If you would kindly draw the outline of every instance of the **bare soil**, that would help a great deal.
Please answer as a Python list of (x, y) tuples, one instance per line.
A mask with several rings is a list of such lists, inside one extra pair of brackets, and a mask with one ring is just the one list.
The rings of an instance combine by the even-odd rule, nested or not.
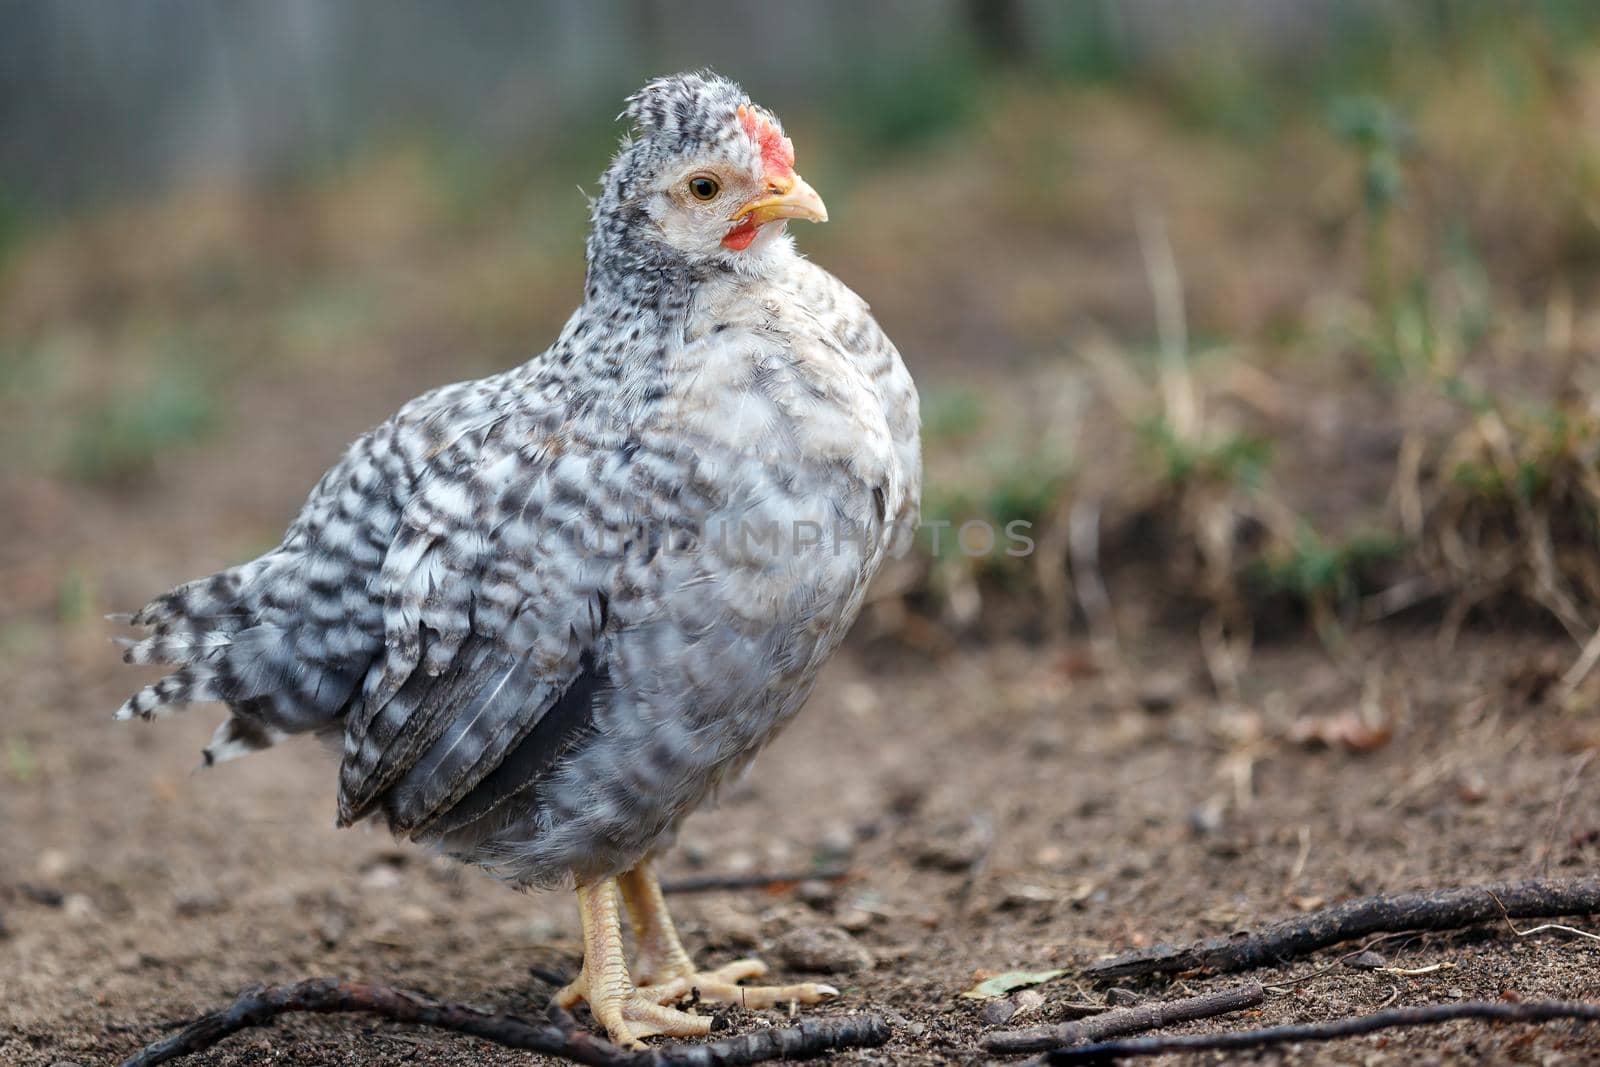
[[(1359, 631), (1336, 658), (1299, 624), (1262, 634), (1237, 696), (1217, 695), (1190, 629), (1127, 626), (1124, 673), (1097, 658), (1081, 634), (1050, 644), (944, 642), (936, 656), (863, 635), (830, 669), (809, 708), (718, 807), (695, 815), (664, 863), (669, 876), (849, 868), (847, 879), (672, 898), (690, 947), (707, 963), (760, 953), (785, 980), (824, 970), (845, 995), (817, 1012), (885, 1012), (896, 1032), (888, 1048), (839, 1055), (840, 1063), (982, 1063), (983, 1004), (960, 996), (980, 972), (1071, 966), (1120, 949), (1229, 933), (1363, 893), (1592, 872), (1600, 858), (1600, 767), (1583, 762), (1600, 741), (1592, 689), (1559, 701), (1554, 683), (1577, 655), (1571, 639), (1533, 624), (1479, 621), (1446, 650), (1430, 620)], [(141, 678), (117, 662), (101, 612), (133, 609), (156, 591), (267, 547), (310, 484), (348, 438), (440, 374), (438, 362), (401, 352), (382, 375), (369, 362), (327, 368), (317, 383), (246, 375), (225, 440), (163, 458), (143, 483), (93, 491), (15, 475), (0, 490), (13, 508), (0, 556), (0, 1006), (0, 1064), (111, 1064), (248, 986), (331, 974), (397, 984), (449, 999), (534, 1015), (580, 960), (575, 908), (566, 894), (518, 895), (478, 873), (397, 845), (377, 830), (334, 830), (335, 766), (314, 743), (293, 744), (200, 774), (194, 768), (219, 714), (202, 707), (153, 725), (112, 723), (110, 713)], [(1349, 970), (1331, 952), (1260, 975), (1273, 991), (1260, 1010), (1175, 1030), (1248, 1027), (1465, 998), (1600, 998), (1600, 945), (1492, 927), (1383, 945), (1389, 970)], [(355, 1017), (296, 1017), (234, 1039), (192, 1061), (212, 1065), (532, 1064), (537, 1057)], [(1600, 1063), (1600, 1033), (1561, 1025), (1533, 1028), (1459, 1024), (1263, 1054), (1262, 1062)], [(1048, 1022), (1108, 993), (1062, 979), (1042, 987), (1044, 1006), (1008, 1025)], [(1230, 982), (1227, 978), (1131, 988), (1135, 997), (1182, 995)], [(733, 1012), (734, 1029), (781, 1022), (780, 1014)], [(1136, 588), (1112, 590), (1125, 617), (1140, 617)]]
[[(1347, 676), (1315, 645), (1288, 643), (1259, 652), (1238, 703), (1219, 702), (1185, 642), (1163, 638), (1137, 650), (1136, 700), (1120, 698), (1083, 645), (967, 647), (933, 661), (907, 655), (839, 661), (804, 715), (718, 808), (693, 817), (665, 867), (673, 875), (849, 866), (847, 880), (673, 898), (690, 944), (708, 962), (759, 951), (789, 978), (820, 928), (844, 929), (860, 951), (804, 964), (863, 968), (832, 976), (845, 994), (820, 1012), (884, 1011), (897, 1033), (889, 1048), (841, 1055), (842, 1063), (981, 1063), (982, 1005), (959, 996), (979, 971), (1068, 966), (1117, 949), (1250, 927), (1355, 894), (1593, 870), (1600, 851), (1595, 803), (1600, 768), (1574, 777), (1580, 753), (1600, 743), (1600, 722), (1539, 702), (1570, 649), (1551, 635), (1469, 632), (1447, 653), (1425, 629), (1367, 633), (1355, 651), (1368, 680)], [(107, 714), (132, 680), (99, 641), (79, 633), (12, 663), (7, 734), (25, 739), (32, 768), (3, 777), (0, 889), (7, 935), (0, 943), (0, 1060), (17, 1065), (114, 1062), (191, 1015), (222, 1005), (244, 986), (328, 974), (388, 982), (486, 1006), (536, 1014), (551, 988), (531, 971), (571, 973), (580, 961), (574, 908), (565, 894), (519, 896), (477, 873), (393, 844), (382, 833), (333, 829), (334, 766), (315, 744), (294, 744), (202, 774), (192, 772), (216, 716), (203, 709), (152, 726), (112, 724)], [(1392, 968), (1437, 968), (1416, 975), (1326, 967), (1336, 952), (1262, 975), (1276, 990), (1260, 1011), (1179, 1030), (1270, 1024), (1462, 998), (1600, 998), (1594, 944), (1491, 928), (1383, 946)], [(523, 1064), (538, 1058), (360, 1018), (294, 1018), (233, 1040), (196, 1060), (206, 1064)], [(1592, 1062), (1600, 1059), (1594, 1031), (1462, 1024), (1266, 1054), (1265, 1062)], [(1287, 741), (1294, 720), (1358, 710), (1364, 702), (1395, 734), (1368, 753), (1309, 748)], [(1012, 1024), (1061, 1018), (1059, 1005), (1106, 997), (1062, 979), (1044, 987), (1045, 1007)], [(733, 1013), (735, 1029), (779, 1022), (777, 1013)], [(1229, 980), (1183, 982), (1188, 992)]]

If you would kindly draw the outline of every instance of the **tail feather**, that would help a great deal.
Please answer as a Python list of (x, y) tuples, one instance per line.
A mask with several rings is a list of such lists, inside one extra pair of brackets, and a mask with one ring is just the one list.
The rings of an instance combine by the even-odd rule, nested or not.
[(276, 551), (249, 562), (182, 585), (154, 599), (131, 618), (133, 626), (155, 628), (158, 634), (192, 631), (213, 620), (238, 619), (243, 593), (267, 570), (280, 561)]
[(234, 641), (234, 635), (226, 631), (214, 630), (201, 633), (184, 633), (170, 632), (151, 636), (142, 640), (119, 638), (118, 643), (124, 647), (123, 660), (127, 664), (144, 665), (160, 664), (181, 665), (212, 659), (224, 653)]
[(130, 719), (136, 716), (147, 719), (170, 712), (183, 705), (197, 702), (222, 699), (215, 674), (204, 667), (199, 665), (181, 669), (141, 689), (118, 709), (114, 717), (120, 720)]
[(234, 716), (229, 718), (219, 725), (210, 742), (202, 751), (206, 767), (241, 757), (272, 746), (288, 737), (287, 733)]
[(371, 660), (373, 639), (356, 621), (304, 609), (304, 559), (282, 548), (250, 563), (189, 583), (155, 599), (130, 619), (133, 625), (154, 628), (153, 635), (120, 641), (126, 663), (163, 664), (177, 669), (134, 694), (116, 712), (117, 719), (152, 718), (191, 703), (222, 700), (235, 712), (208, 748), (208, 764), (269, 746), (291, 733), (322, 728), (342, 714)]

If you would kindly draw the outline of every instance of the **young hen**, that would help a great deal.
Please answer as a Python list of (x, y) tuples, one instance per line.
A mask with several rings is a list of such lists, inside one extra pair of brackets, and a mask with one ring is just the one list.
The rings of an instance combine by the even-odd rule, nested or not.
[[(860, 608), (869, 581), (916, 522), (920, 477), (917, 395), (903, 363), (858, 296), (794, 251), (786, 220), (826, 221), (822, 200), (793, 169), (793, 149), (776, 119), (724, 78), (704, 72), (657, 79), (630, 98), (625, 114), (636, 129), (605, 173), (588, 240), (585, 299), (548, 351), (514, 370), (428, 392), (356, 442), (316, 487), (279, 546), (258, 559), (176, 588), (133, 617), (154, 634), (127, 646), (127, 661), (178, 668), (129, 699), (118, 717), (149, 717), (190, 701), (226, 701), (231, 711), (204, 753), (209, 765), (308, 731), (340, 746), (338, 824), (381, 817), (394, 832), (488, 869), (516, 886), (576, 885), (586, 947), (581, 976), (557, 1000), (586, 1001), (615, 1042), (708, 1032), (710, 1020), (669, 1006), (690, 994), (755, 1006), (832, 996), (828, 986), (740, 987), (765, 969), (753, 959), (699, 972), (672, 928), (650, 861), (686, 816), (751, 759), (799, 709)], [(619, 908), (627, 906), (639, 937), (632, 972), (624, 961)]]

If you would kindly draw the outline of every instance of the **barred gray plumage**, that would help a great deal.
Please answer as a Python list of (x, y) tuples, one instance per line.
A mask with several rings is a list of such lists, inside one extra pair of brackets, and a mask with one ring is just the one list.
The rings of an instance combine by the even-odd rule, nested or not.
[(340, 745), (338, 823), (380, 815), (395, 833), (435, 845), (519, 885), (596, 884), (639, 866), (727, 775), (743, 767), (805, 701), (821, 665), (837, 647), (893, 542), (916, 522), (920, 475), (916, 391), (897, 353), (854, 292), (795, 253), (785, 219), (825, 217), (820, 200), (792, 170), (792, 150), (776, 120), (725, 79), (706, 72), (657, 79), (631, 98), (625, 113), (637, 134), (623, 143), (593, 204), (584, 301), (547, 352), (504, 373), (431, 391), (355, 442), (315, 488), (279, 546), (258, 559), (174, 589), (133, 617), (154, 633), (126, 648), (127, 661), (178, 667), (123, 705), (119, 717), (149, 717), (190, 701), (224, 701), (232, 711), (205, 752), (209, 764), (310, 731)]

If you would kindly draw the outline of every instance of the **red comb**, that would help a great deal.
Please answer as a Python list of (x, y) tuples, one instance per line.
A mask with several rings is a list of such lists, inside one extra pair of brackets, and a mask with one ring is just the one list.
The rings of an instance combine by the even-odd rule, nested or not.
[(792, 142), (779, 131), (774, 125), (753, 109), (741, 106), (738, 110), (739, 117), (747, 133), (759, 147), (763, 164), (769, 175), (782, 176), (792, 174), (795, 156)]

